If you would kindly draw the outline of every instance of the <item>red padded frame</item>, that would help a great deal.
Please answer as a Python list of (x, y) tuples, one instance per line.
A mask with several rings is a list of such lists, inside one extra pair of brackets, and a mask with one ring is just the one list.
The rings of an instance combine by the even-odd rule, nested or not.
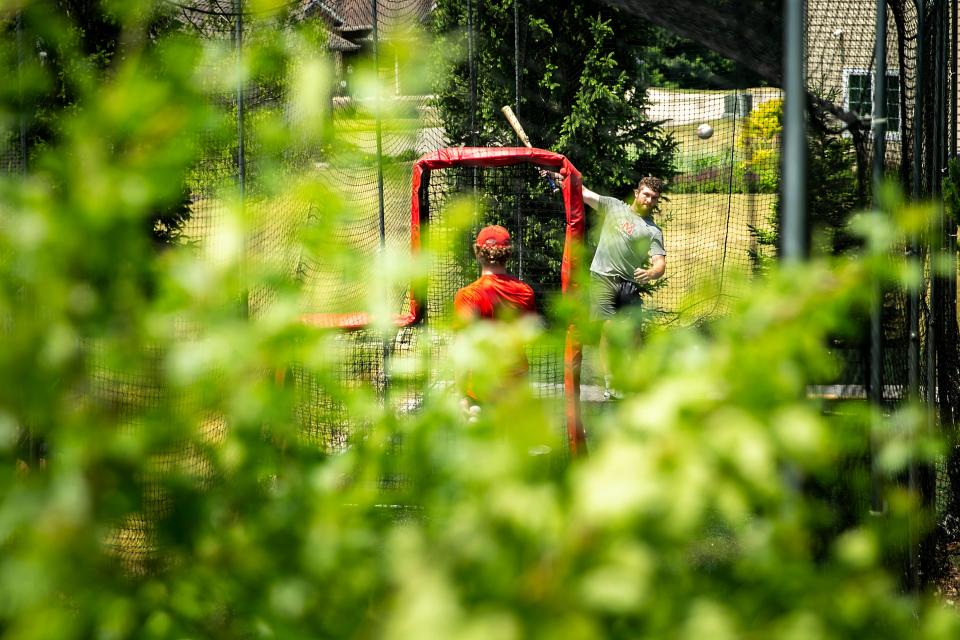
[[(563, 177), (561, 189), (566, 213), (566, 228), (564, 249), (561, 266), (561, 289), (563, 293), (571, 292), (578, 286), (573, 277), (580, 252), (573, 249), (582, 244), (585, 236), (585, 218), (581, 174), (565, 156), (544, 149), (521, 147), (459, 147), (441, 149), (422, 156), (413, 166), (411, 186), (411, 253), (418, 254), (421, 249), (421, 187), (425, 184), (430, 171), (458, 166), (473, 166), (491, 168), (527, 163), (555, 170)], [(572, 324), (567, 330), (564, 360), (564, 393), (568, 435), (571, 453), (575, 455), (586, 452), (585, 437), (580, 415), (580, 367), (582, 360), (582, 348), (577, 338), (575, 328)], [(301, 317), (302, 321), (310, 326), (347, 329), (358, 329), (369, 325), (372, 319), (365, 313), (344, 314), (307, 314)], [(408, 295), (408, 309), (393, 319), (400, 328), (422, 321), (425, 310), (425, 302), (418, 299), (412, 288)]]

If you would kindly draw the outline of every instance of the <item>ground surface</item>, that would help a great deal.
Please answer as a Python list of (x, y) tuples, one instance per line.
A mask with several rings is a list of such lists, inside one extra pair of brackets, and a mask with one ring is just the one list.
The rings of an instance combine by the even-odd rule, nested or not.
[(937, 582), (935, 590), (938, 597), (946, 604), (953, 607), (960, 606), (960, 543), (951, 543), (947, 548), (947, 566), (944, 571), (944, 573)]

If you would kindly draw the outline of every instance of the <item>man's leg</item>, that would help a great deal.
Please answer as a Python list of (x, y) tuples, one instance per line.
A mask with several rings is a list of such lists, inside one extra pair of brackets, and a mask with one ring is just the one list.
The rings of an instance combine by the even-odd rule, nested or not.
[(604, 382), (604, 390), (603, 397), (608, 400), (619, 397), (619, 393), (613, 388), (613, 380), (611, 372), (609, 354), (609, 347), (607, 337), (607, 331), (611, 320), (606, 320), (602, 325), (599, 343), (599, 359)]
[[(628, 324), (634, 336), (640, 337), (638, 333), (633, 332), (641, 322), (642, 316), (642, 299), (640, 290), (636, 283), (624, 280), (616, 280), (616, 292), (614, 305), (619, 323)], [(606, 369), (608, 378), (607, 389), (611, 398), (618, 399), (623, 396), (614, 386), (611, 371), (609, 339), (606, 337), (609, 331), (605, 330), (603, 340), (606, 345), (607, 359)], [(635, 341), (619, 354), (622, 359), (634, 353), (639, 346), (639, 341)], [(610, 321), (605, 324), (609, 325)]]
[(599, 363), (604, 382), (604, 398), (609, 399), (613, 396), (609, 357), (609, 349), (606, 334), (609, 323), (616, 311), (617, 304), (618, 286), (615, 278), (591, 273), (591, 320), (602, 322), (599, 340)]

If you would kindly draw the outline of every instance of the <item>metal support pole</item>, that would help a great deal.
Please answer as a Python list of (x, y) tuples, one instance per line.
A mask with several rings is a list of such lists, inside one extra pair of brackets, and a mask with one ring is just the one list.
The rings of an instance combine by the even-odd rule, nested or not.
[(23, 71), (24, 59), (22, 27), (22, 12), (18, 11), (16, 15), (16, 34), (18, 58), (18, 92), (19, 130), (20, 156), (19, 161), (21, 174), (26, 174), (27, 170), (27, 134), (26, 101), (24, 96), (23, 81)]
[(473, 16), (472, 0), (467, 0), (466, 7), (467, 41), (469, 82), (470, 100), (469, 107), (470, 111), (469, 116), (469, 136), (470, 146), (477, 147), (477, 124), (476, 120), (477, 112), (476, 98), (477, 94), (477, 81), (475, 63)]
[[(922, 0), (918, 0), (918, 18), (917, 63), (913, 123), (912, 197), (914, 201), (919, 201), (921, 194), (920, 186), (921, 132), (923, 126), (922, 105), (924, 74), (923, 56), (925, 51), (923, 34), (924, 26), (924, 13), (922, 9)], [(911, 402), (918, 403), (922, 401), (920, 394), (920, 294), (919, 288), (912, 288), (909, 292), (908, 394)], [(913, 550), (919, 550), (921, 545), (919, 530), (916, 521), (912, 520), (909, 527), (909, 579), (914, 590), (919, 589), (921, 570), (917, 555)], [(908, 261), (919, 270), (922, 266), (919, 237), (915, 232), (911, 234)], [(911, 494), (916, 494), (920, 484), (919, 471), (916, 463), (911, 461), (908, 468), (908, 488)]]
[[(27, 164), (28, 160), (27, 147), (27, 126), (26, 103), (24, 92), (23, 74), (24, 58), (22, 12), (18, 11), (16, 15), (17, 71), (18, 95), (17, 93), (18, 105), (19, 143), (18, 172), (24, 177), (27, 173)], [(27, 464), (34, 469), (38, 468), (41, 461), (42, 438), (38, 436), (33, 425), (28, 423), (25, 427), (25, 455)]]
[[(245, 220), (245, 197), (246, 175), (245, 138), (245, 88), (243, 64), (243, 47), (244, 11), (243, 0), (234, 0), (233, 4), (234, 14), (234, 37), (236, 72), (236, 92), (235, 96), (237, 115), (237, 145), (235, 163), (238, 205)], [(240, 277), (241, 287), (239, 304), (241, 317), (248, 318), (250, 313), (249, 298), (249, 289), (246, 282), (246, 273), (245, 262), (247, 258), (246, 246), (240, 258)], [(246, 243), (246, 230), (244, 230), (244, 243)]]
[[(876, 0), (875, 68), (873, 87), (871, 129), (874, 148), (873, 165), (873, 199), (874, 215), (883, 216), (880, 206), (880, 192), (884, 177), (886, 118), (886, 49), (887, 29), (886, 0)], [(870, 331), (870, 376), (869, 395), (877, 420), (882, 410), (883, 396), (883, 292), (879, 281), (874, 281), (874, 304), (871, 312)], [(879, 454), (876, 448), (881, 424), (874, 423), (871, 436), (871, 510), (880, 514), (884, 509), (882, 490), (882, 475), (877, 459)]]
[[(383, 157), (381, 99), (380, 70), (378, 0), (371, 0), (373, 32), (373, 50), (375, 81), (374, 86), (375, 94), (374, 99), (376, 150), (376, 161), (378, 196), (378, 205), (380, 246), (381, 254), (385, 250), (386, 242), (385, 211), (385, 194), (383, 164)], [(385, 409), (389, 402), (390, 386), (390, 363), (393, 347), (393, 341), (388, 331), (381, 338), (382, 369), (383, 373), (382, 401)]]
[[(939, 281), (935, 274), (931, 274), (928, 294), (930, 301), (931, 312), (927, 315), (926, 332), (926, 401), (932, 407), (937, 405), (937, 378), (936, 363), (938, 316)], [(937, 102), (940, 84), (938, 74), (939, 65), (935, 63), (932, 70), (934, 75), (929, 83), (934, 90), (931, 103), (926, 107), (929, 115), (930, 130), (927, 137), (926, 157), (927, 161), (928, 196), (934, 197), (939, 191), (939, 156), (938, 149), (939, 122)], [(942, 226), (939, 218), (931, 221), (929, 243), (932, 261), (936, 261), (940, 257), (942, 249), (940, 239)], [(931, 40), (932, 47), (936, 52), (937, 42), (936, 13), (934, 13), (933, 36)], [(931, 411), (927, 428), (933, 429), (933, 419)]]
[(378, 194), (379, 220), (380, 246), (382, 250), (385, 246), (385, 217), (382, 130), (381, 104), (379, 76), (380, 70), (379, 45), (378, 0), (371, 0), (373, 31), (373, 48), (375, 83), (374, 109), (375, 115), (376, 159)]
[[(514, 10), (514, 55), (515, 77), (515, 99), (514, 112), (519, 118), (520, 112), (521, 79), (520, 64), (520, 18), (519, 5), (521, 0), (514, 0), (513, 4)], [(516, 250), (517, 276), (523, 280), (524, 274), (524, 238), (522, 230), (522, 214), (518, 200), (515, 212), (518, 237), (519, 241), (515, 242)]]
[(235, 25), (234, 34), (234, 40), (237, 76), (236, 90), (237, 126), (237, 147), (235, 164), (239, 197), (242, 206), (245, 194), (245, 179), (246, 175), (245, 156), (245, 103), (242, 58), (244, 21), (243, 6), (243, 0), (234, 0)]
[(950, 43), (952, 79), (950, 86), (951, 103), (950, 112), (950, 158), (957, 158), (958, 130), (958, 100), (957, 89), (959, 80), (958, 75), (958, 46), (960, 46), (960, 39), (958, 39), (958, 0), (952, 0), (950, 5), (952, 15), (951, 22), (952, 26), (951, 33), (952, 38), (948, 39)]
[(947, 22), (944, 15), (945, 2), (937, 2), (936, 7), (936, 46), (934, 55), (936, 72), (935, 78), (936, 84), (934, 91), (934, 118), (936, 122), (935, 133), (934, 159), (935, 183), (932, 188), (934, 193), (940, 193), (940, 183), (943, 178), (943, 170), (946, 165), (947, 136), (949, 132), (947, 125), (946, 105), (947, 101), (947, 83), (946, 79), (947, 73), (946, 40)]
[(875, 210), (879, 192), (878, 188), (883, 182), (886, 150), (886, 124), (887, 66), (886, 61), (887, 49), (886, 45), (887, 33), (886, 0), (877, 0), (876, 11), (875, 68), (873, 83), (871, 130), (872, 132), (874, 149), (873, 176)]
[(924, 35), (925, 27), (925, 13), (923, 8), (924, 0), (915, 0), (917, 11), (917, 48), (916, 53), (917, 63), (914, 96), (913, 135), (913, 142), (912, 187), (911, 191), (914, 200), (919, 200), (922, 194), (922, 176), (921, 172), (922, 162), (923, 139), (922, 134), (925, 122), (924, 115), (924, 84), (926, 80), (924, 58), (926, 48)]
[(513, 4), (514, 12), (514, 55), (515, 77), (515, 97), (514, 112), (519, 118), (520, 110), (520, 63), (519, 59), (520, 41), (519, 14), (519, 4), (520, 0), (514, 0)]
[(940, 62), (942, 70), (941, 77), (942, 86), (941, 93), (941, 130), (943, 134), (941, 150), (941, 156), (942, 160), (940, 165), (941, 179), (945, 176), (951, 145), (949, 138), (953, 132), (949, 122), (952, 110), (948, 103), (953, 93), (949, 85), (951, 77), (951, 65), (952, 57), (947, 49), (951, 43), (950, 14), (950, 6), (946, 0), (941, 1), (941, 53)]
[(784, 87), (785, 91), (784, 118), (783, 184), (782, 191), (783, 212), (782, 255), (784, 262), (793, 263), (803, 260), (806, 253), (806, 210), (805, 193), (807, 168), (805, 130), (804, 35), (805, 0), (787, 0), (785, 7), (784, 50)]

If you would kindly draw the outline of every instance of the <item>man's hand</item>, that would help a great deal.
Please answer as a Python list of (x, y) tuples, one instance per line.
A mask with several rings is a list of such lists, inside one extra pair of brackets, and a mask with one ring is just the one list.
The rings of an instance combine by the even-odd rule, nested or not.
[(635, 281), (639, 284), (646, 284), (651, 283), (664, 275), (666, 267), (666, 260), (664, 256), (659, 255), (651, 256), (651, 264), (649, 268), (642, 267), (635, 269), (634, 274)]
[[(585, 186), (581, 185), (581, 192), (584, 203), (591, 208), (596, 209), (599, 207), (599, 200), (600, 196)], [(554, 180), (558, 187), (562, 187), (564, 176), (559, 173), (540, 168), (539, 171), (541, 175), (545, 177), (549, 176)]]
[(658, 276), (653, 269), (649, 269), (637, 268), (634, 272), (635, 281), (639, 284), (647, 284), (656, 280)]
[(539, 173), (542, 177), (551, 179), (555, 182), (558, 187), (562, 186), (563, 176), (558, 172), (550, 171), (539, 167)]

